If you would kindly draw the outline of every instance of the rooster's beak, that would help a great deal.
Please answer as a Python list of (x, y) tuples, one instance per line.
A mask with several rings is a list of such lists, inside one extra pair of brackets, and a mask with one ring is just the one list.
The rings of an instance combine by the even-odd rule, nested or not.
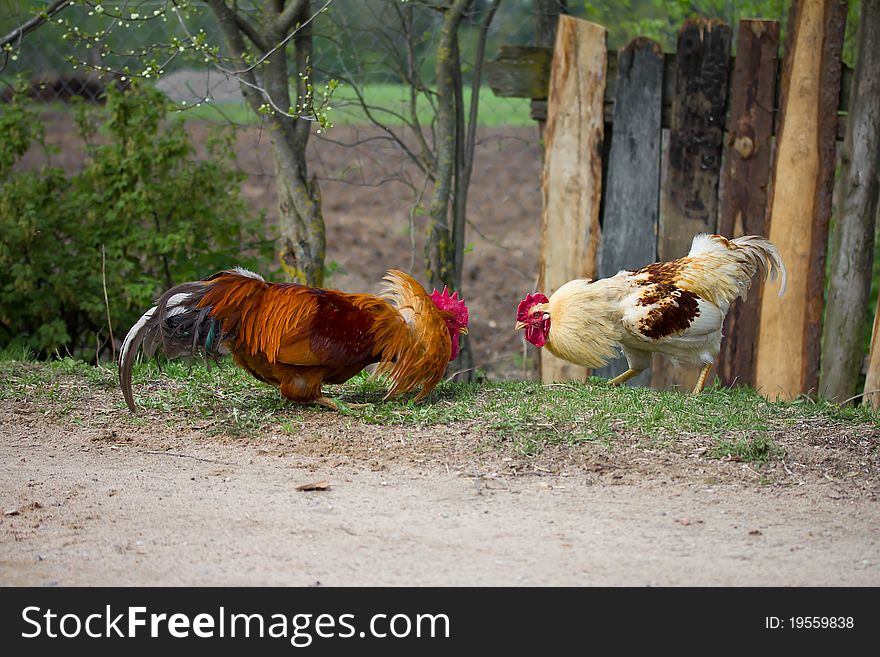
[(468, 329), (465, 327), (460, 327), (458, 330), (459, 334), (464, 335), (468, 335)]
[(524, 329), (526, 325), (526, 324), (518, 320), (515, 326), (515, 331), (518, 330)]

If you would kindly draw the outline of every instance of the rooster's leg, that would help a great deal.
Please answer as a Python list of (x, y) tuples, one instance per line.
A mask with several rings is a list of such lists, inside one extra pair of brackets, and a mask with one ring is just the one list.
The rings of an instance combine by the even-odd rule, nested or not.
[(325, 396), (322, 396), (312, 401), (315, 404), (338, 412), (344, 409), (355, 409), (366, 408), (372, 405), (368, 404), (349, 403), (336, 400)]
[(706, 379), (713, 364), (714, 363), (707, 363), (702, 369), (696, 384), (693, 390), (692, 394), (697, 395), (701, 393), (704, 387)]
[(622, 384), (641, 373), (642, 370), (636, 370), (630, 367), (628, 370), (616, 377), (608, 381), (608, 385), (617, 386)]
[(367, 403), (362, 403), (342, 402), (338, 403), (343, 404), (348, 408), (353, 409), (362, 409), (371, 407), (374, 405)]
[(339, 411), (339, 406), (336, 401), (331, 398), (325, 396), (321, 396), (312, 401), (315, 404), (327, 408), (334, 411)]

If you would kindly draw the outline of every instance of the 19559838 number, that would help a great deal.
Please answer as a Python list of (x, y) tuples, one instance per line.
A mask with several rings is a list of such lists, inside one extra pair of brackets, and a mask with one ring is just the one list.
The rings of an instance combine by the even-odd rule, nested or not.
[(789, 617), (789, 627), (793, 629), (849, 629), (854, 627), (854, 621), (853, 617), (827, 617), (814, 616), (810, 617)]

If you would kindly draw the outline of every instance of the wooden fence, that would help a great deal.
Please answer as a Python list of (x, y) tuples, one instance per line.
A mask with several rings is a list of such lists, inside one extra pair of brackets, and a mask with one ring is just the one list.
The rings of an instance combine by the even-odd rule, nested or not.
[[(655, 42), (637, 37), (618, 53), (607, 53), (603, 27), (567, 16), (560, 16), (554, 48), (506, 47), (487, 68), (488, 83), (497, 95), (532, 98), (532, 118), (545, 122), (543, 242), (539, 290), (549, 294), (570, 278), (604, 276), (685, 255), (697, 232), (716, 232), (732, 237), (748, 234), (765, 234), (779, 247), (789, 275), (789, 289), (781, 299), (755, 282), (746, 303), (735, 303), (727, 317), (721, 354), (714, 370), (724, 384), (747, 384), (774, 398), (789, 398), (818, 391), (820, 337), (826, 256), (837, 144), (845, 135), (852, 72), (841, 61), (846, 14), (846, 0), (793, 1), (784, 58), (778, 59), (780, 24), (766, 20), (742, 20), (737, 29), (737, 58), (731, 57), (732, 28), (719, 21), (700, 18), (686, 21), (679, 34), (676, 54), (664, 54)], [(697, 370), (673, 369), (656, 357), (652, 368), (634, 382), (655, 387), (692, 386)], [(589, 372), (563, 363), (542, 349), (541, 372), (544, 381), (584, 378)], [(626, 369), (623, 359), (596, 373), (609, 377)]]

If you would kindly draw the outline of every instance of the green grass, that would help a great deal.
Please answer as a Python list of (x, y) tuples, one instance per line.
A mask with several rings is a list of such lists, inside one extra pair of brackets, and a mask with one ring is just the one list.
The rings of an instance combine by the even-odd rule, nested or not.
[[(496, 97), (489, 87), (483, 87), (480, 96), (479, 125), (485, 127), (535, 125), (530, 116), (530, 101), (526, 99)], [(409, 116), (408, 104), (409, 92), (407, 87), (397, 84), (371, 84), (366, 87), (364, 97), (374, 116), (385, 124), (399, 127), (403, 122), (401, 114)], [(244, 124), (255, 124), (260, 119), (242, 102), (234, 101), (203, 104), (183, 112), (185, 117), (217, 121), (231, 121)], [(357, 95), (350, 86), (340, 84), (333, 95), (328, 116), (333, 124), (338, 126), (370, 123), (370, 119), (357, 99)], [(434, 115), (429, 102), (421, 95), (417, 107), (419, 120), (426, 128)], [(464, 94), (464, 103), (469, 105), (471, 93), (467, 88)]]
[[(622, 436), (633, 436), (646, 449), (664, 449), (684, 438), (698, 438), (711, 444), (706, 456), (760, 463), (781, 458), (784, 451), (771, 440), (774, 430), (797, 430), (801, 421), (821, 419), (843, 425), (880, 424), (878, 414), (866, 407), (845, 407), (802, 399), (790, 403), (770, 402), (748, 389), (711, 388), (699, 397), (642, 388), (612, 388), (598, 378), (586, 384), (569, 383), (543, 386), (535, 382), (494, 382), (482, 384), (440, 384), (424, 403), (414, 404), (411, 399), (381, 401), (387, 387), (362, 373), (343, 386), (327, 386), (324, 392), (346, 403), (369, 403), (365, 409), (342, 409), (347, 421), (386, 426), (456, 426), (455, 430), (484, 435), (500, 443), (509, 443), (522, 455), (536, 454), (551, 444), (577, 449), (595, 444), (611, 450)], [(197, 423), (210, 434), (248, 435), (270, 429), (293, 434), (307, 414), (327, 412), (292, 404), (281, 398), (277, 391), (228, 363), (221, 366), (173, 361), (159, 366), (153, 361), (136, 366), (133, 381), (135, 397), (141, 407), (167, 415), (167, 424)], [(119, 393), (116, 366), (95, 367), (69, 358), (50, 362), (33, 362), (21, 353), (0, 353), (0, 400), (27, 400), (74, 421), (88, 417), (96, 390), (108, 393), (113, 405), (107, 410), (136, 425), (147, 426), (144, 416), (130, 416)]]
[(768, 438), (763, 435), (752, 438), (742, 438), (731, 440), (720, 439), (717, 446), (708, 452), (709, 456), (715, 458), (732, 458), (740, 461), (756, 463), (763, 463), (771, 460), (775, 460), (783, 455), (783, 451)]

